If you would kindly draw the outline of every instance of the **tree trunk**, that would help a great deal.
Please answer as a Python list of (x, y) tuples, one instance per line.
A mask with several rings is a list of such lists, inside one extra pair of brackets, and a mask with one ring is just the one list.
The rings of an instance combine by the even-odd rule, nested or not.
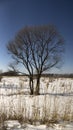
[(34, 93), (33, 82), (33, 78), (30, 77), (29, 81), (30, 91), (30, 95), (33, 95)]
[(35, 93), (37, 95), (41, 94), (39, 93), (40, 89), (40, 76), (38, 76), (36, 80), (37, 80)]

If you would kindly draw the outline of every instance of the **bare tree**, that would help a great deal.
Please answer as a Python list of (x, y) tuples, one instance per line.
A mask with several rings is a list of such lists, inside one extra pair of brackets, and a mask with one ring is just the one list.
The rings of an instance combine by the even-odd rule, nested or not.
[(40, 79), (42, 74), (43, 73), (50, 70), (51, 68), (56, 67), (60, 67), (61, 60), (63, 52), (64, 41), (62, 37), (57, 30), (55, 26), (51, 25), (45, 25), (43, 26), (26, 27), (19, 31), (18, 33), (14, 39), (14, 40), (8, 43), (7, 48), (9, 52), (12, 56), (12, 57), (18, 64), (22, 64), (27, 71), (28, 71), (30, 80), (30, 86), (31, 94), (35, 93), (34, 92), (34, 88), (33, 81), (34, 74), (36, 74), (36, 79), (37, 81), (35, 94), (39, 94), (40, 83)]
[(13, 62), (9, 64), (8, 67), (9, 67), (8, 70), (9, 71), (17, 72), (18, 74), (18, 70), (16, 64), (17, 66), (17, 64)]

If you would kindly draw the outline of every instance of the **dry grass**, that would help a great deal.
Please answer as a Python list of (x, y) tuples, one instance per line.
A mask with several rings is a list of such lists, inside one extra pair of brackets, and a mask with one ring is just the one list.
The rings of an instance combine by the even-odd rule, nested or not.
[[(73, 121), (73, 96), (69, 96), (55, 95), (51, 94), (53, 95), (42, 95), (36, 96), (24, 95), (23, 90), (22, 92), (23, 86), (22, 82), (20, 82), (20, 86), (21, 88), (18, 92), (13, 94), (13, 92), (8, 96), (0, 96), (0, 122), (2, 122), (6, 120), (19, 120), (19, 122), (30, 122), (32, 124), (37, 124), (39, 121), (42, 125), (42, 123), (46, 123), (47, 125), (48, 121), (50, 123), (58, 122), (59, 120), (72, 121)], [(66, 93), (71, 92), (71, 88), (72, 84), (70, 83), (69, 82), (69, 87), (66, 88), (66, 83), (61, 83), (61, 88), (62, 93)], [(52, 87), (52, 92), (58, 93), (58, 91), (57, 89), (55, 90), (56, 85), (54, 83), (54, 85), (50, 87)], [(49, 82), (48, 80), (46, 83), (46, 88), (49, 89)], [(50, 81), (51, 82), (52, 82), (52, 78)], [(42, 81), (45, 82), (45, 80)]]
[[(8, 119), (15, 120), (19, 120), (21, 122), (31, 122), (32, 124), (37, 122), (43, 123), (52, 122), (57, 122), (58, 120), (73, 121), (73, 114), (72, 103), (71, 99), (67, 101), (68, 98), (67, 98), (65, 103), (62, 104), (65, 105), (61, 108), (57, 105), (61, 105), (60, 103), (58, 104), (59, 100), (55, 97), (51, 99), (48, 98), (51, 96), (46, 96), (46, 94), (44, 99), (44, 95), (42, 98), (43, 100), (42, 104), (40, 104), (41, 100), (39, 96), (37, 97), (33, 96), (35, 97), (29, 97), (31, 100), (31, 102), (28, 106), (27, 103), (28, 105), (28, 100), (25, 99), (25, 97), (23, 98), (20, 97), (20, 95), (16, 97), (17, 98), (18, 98), (17, 104), (13, 102), (17, 99), (12, 99), (14, 97), (11, 97), (10, 103), (8, 100), (9, 103), (8, 106), (6, 105), (5, 100), (2, 104), (2, 107), (0, 103), (0, 122), (3, 122), (5, 120), (10, 120)], [(23, 102), (21, 101), (24, 100)], [(52, 104), (53, 103), (55, 104)]]

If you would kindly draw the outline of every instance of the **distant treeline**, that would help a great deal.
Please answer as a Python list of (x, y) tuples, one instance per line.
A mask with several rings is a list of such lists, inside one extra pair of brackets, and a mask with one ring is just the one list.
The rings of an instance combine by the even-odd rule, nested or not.
[(0, 73), (0, 76), (16, 76), (20, 75), (16, 72), (12, 71), (7, 71), (9, 72), (4, 72)]
[(48, 77), (61, 78), (73, 78), (73, 74), (55, 74), (51, 73), (53, 74), (43, 74), (42, 77)]
[[(59, 77), (68, 78), (73, 78), (73, 73), (71, 74), (55, 74), (51, 73), (53, 74), (42, 74), (41, 77), (48, 77), (61, 78)], [(24, 75), (18, 73), (13, 71), (7, 71), (9, 72), (4, 72), (0, 73), (0, 76), (28, 76), (29, 78), (29, 75), (28, 74)], [(38, 75), (34, 74), (34, 78), (38, 77), (36, 76)]]

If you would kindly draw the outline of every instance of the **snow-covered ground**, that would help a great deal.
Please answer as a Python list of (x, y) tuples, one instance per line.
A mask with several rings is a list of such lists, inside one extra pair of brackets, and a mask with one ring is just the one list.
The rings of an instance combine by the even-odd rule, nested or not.
[[(71, 94), (72, 96), (73, 92), (73, 79), (71, 78), (43, 78), (45, 77), (41, 78), (40, 85), (40, 93), (42, 94), (46, 94), (44, 93), (49, 94), (47, 93), (54, 94)], [(28, 77), (6, 77), (2, 78), (2, 79), (0, 83), (0, 89), (1, 87), (0, 91), (1, 89), (0, 94), (4, 93), (2, 94), (10, 93), (14, 91), (15, 92), (17, 92), (18, 89), (23, 90), (25, 93), (25, 95), (28, 91), (28, 93), (30, 92), (29, 87), (29, 81)], [(34, 80), (34, 85), (36, 84), (36, 80)]]
[(26, 124), (21, 124), (17, 121), (19, 120), (7, 120), (9, 121), (5, 121), (3, 125), (1, 126), (0, 130), (7, 130), (5, 129), (10, 130), (73, 130), (73, 123), (63, 122), (57, 123), (46, 125), (35, 125), (37, 126), (29, 124), (25, 123)]
[[(30, 130), (28, 129), (33, 130), (73, 130), (73, 123), (71, 123), (73, 120), (73, 79), (71, 78), (41, 78), (40, 85), (40, 94), (42, 95), (37, 96), (33, 96), (29, 95), (30, 90), (29, 89), (29, 79), (26, 77), (3, 77), (0, 83), (0, 117), (4, 115), (6, 119), (14, 119), (14, 116), (17, 120), (18, 119), (22, 116), (24, 120), (33, 120), (33, 122), (36, 121), (44, 122), (52, 120), (53, 121), (58, 121), (58, 125), (56, 122), (53, 126), (43, 125), (38, 125), (37, 123), (37, 126), (27, 124), (25, 128), (22, 127), (19, 129)], [(64, 121), (66, 120), (70, 122), (65, 124), (63, 122)], [(62, 124), (59, 124), (59, 120), (60, 122), (62, 121)], [(36, 80), (34, 80), (34, 85), (36, 82)], [(14, 129), (12, 130), (16, 130), (18, 129)], [(35, 124), (34, 122), (33, 124)]]

